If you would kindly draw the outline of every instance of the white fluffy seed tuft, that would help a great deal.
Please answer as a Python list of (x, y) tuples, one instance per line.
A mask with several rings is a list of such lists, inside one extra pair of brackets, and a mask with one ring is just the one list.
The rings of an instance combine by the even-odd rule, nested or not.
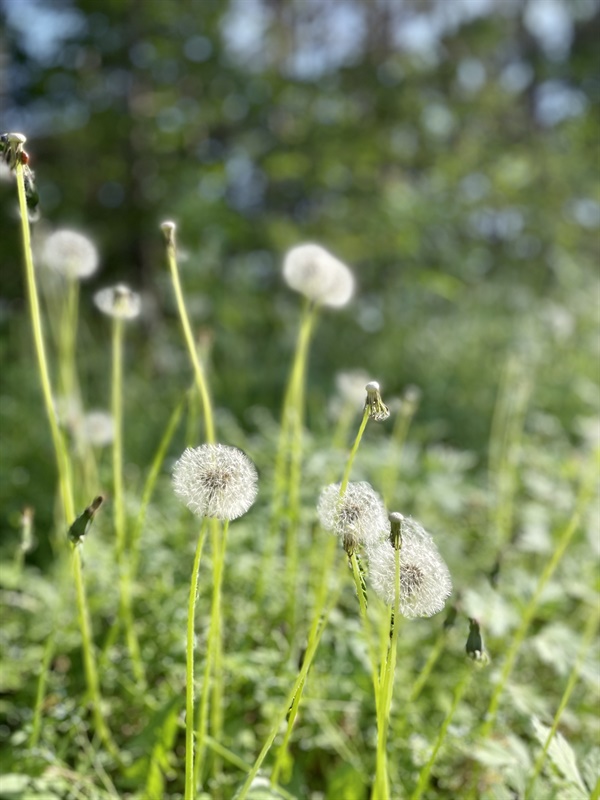
[[(391, 515), (401, 517), (400, 582), (400, 612), (407, 618), (432, 616), (442, 610), (452, 591), (452, 585), (449, 571), (432, 538), (415, 520), (399, 515)], [(377, 595), (388, 605), (393, 605), (395, 594), (395, 550), (389, 538), (372, 545), (368, 550), (369, 572), (369, 581)]]
[(195, 515), (227, 520), (233, 520), (244, 514), (252, 506), (257, 494), (257, 473), (254, 464), (242, 451), (234, 447), (217, 444), (205, 444), (195, 448), (187, 448), (175, 465), (173, 471), (173, 487), (175, 493)]
[(354, 278), (349, 268), (320, 245), (312, 243), (307, 243), (295, 247), (288, 251), (285, 257), (283, 267), (283, 276), (290, 288), (304, 295), (314, 302), (333, 307), (342, 307), (350, 301), (354, 291)]
[(344, 540), (345, 545), (352, 546), (373, 544), (390, 533), (390, 524), (384, 503), (368, 482), (349, 483), (343, 496), (339, 495), (341, 483), (326, 486), (322, 491), (319, 500), (317, 510), (320, 522), (323, 528), (332, 532)]
[(98, 309), (103, 313), (114, 318), (128, 320), (136, 318), (141, 313), (141, 297), (124, 284), (117, 284), (116, 286), (103, 289), (97, 292), (94, 296), (94, 302)]
[(87, 237), (75, 231), (67, 229), (61, 229), (48, 236), (43, 246), (41, 257), (46, 266), (69, 280), (74, 280), (89, 277), (97, 271), (99, 260), (98, 252), (92, 241)]

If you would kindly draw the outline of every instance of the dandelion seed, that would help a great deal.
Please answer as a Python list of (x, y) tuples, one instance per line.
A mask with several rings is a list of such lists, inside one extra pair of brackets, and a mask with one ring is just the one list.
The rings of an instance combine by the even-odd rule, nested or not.
[(122, 283), (118, 285), (101, 290), (94, 295), (94, 302), (101, 312), (106, 314), (115, 318), (127, 320), (139, 316), (141, 309), (141, 296)]
[(360, 545), (373, 544), (390, 533), (390, 524), (385, 507), (380, 497), (367, 482), (348, 483), (342, 498), (339, 496), (341, 483), (326, 486), (322, 491), (319, 500), (317, 510), (320, 522), (323, 528), (332, 532), (343, 540), (346, 551), (350, 554)]
[[(447, 597), (451, 594), (452, 586), (449, 571), (430, 535), (413, 519), (396, 514), (392, 515), (392, 531), (400, 519), (400, 611), (407, 618), (432, 616), (443, 609)], [(391, 539), (379, 542), (368, 549), (369, 569), (369, 580), (376, 594), (388, 605), (393, 605), (395, 594), (395, 548)]]
[(206, 444), (193, 449), (188, 447), (176, 463), (173, 472), (173, 487), (176, 495), (197, 515), (226, 520), (233, 520), (245, 513), (254, 502), (257, 492), (257, 474), (254, 464), (242, 451), (236, 448), (219, 444)]
[(384, 421), (389, 418), (390, 414), (389, 408), (384, 404), (381, 397), (379, 384), (375, 381), (371, 381), (364, 387), (367, 393), (367, 397), (365, 403), (365, 409), (368, 409), (369, 417), (375, 421), (379, 422)]
[(308, 243), (293, 248), (286, 254), (283, 266), (283, 275), (290, 288), (304, 295), (314, 302), (333, 307), (342, 307), (350, 301), (354, 291), (354, 278), (349, 268), (318, 244)]
[(46, 240), (43, 247), (41, 256), (44, 263), (55, 272), (70, 280), (85, 278), (90, 276), (97, 271), (99, 260), (97, 249), (89, 238), (77, 232), (66, 229), (55, 231)]

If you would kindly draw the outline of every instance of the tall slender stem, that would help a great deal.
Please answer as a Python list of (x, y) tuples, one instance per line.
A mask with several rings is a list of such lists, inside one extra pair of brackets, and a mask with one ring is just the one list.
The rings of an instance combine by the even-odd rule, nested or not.
[[(223, 565), (229, 521), (224, 522), (221, 537), (219, 525), (217, 520), (211, 520), (211, 540), (213, 556), (213, 587), (211, 607), (211, 615), (206, 653), (206, 659), (203, 677), (202, 694), (196, 731), (197, 747), (197, 755), (194, 768), (194, 785), (198, 786), (201, 779), (206, 746), (205, 738), (208, 728), (209, 699), (213, 682), (214, 665), (216, 650), (220, 641), (221, 589), (223, 569)], [(217, 680), (222, 680), (220, 675)]]
[(162, 228), (165, 233), (167, 245), (167, 256), (178, 310), (190, 358), (193, 368), (197, 387), (202, 400), (204, 416), (206, 440), (209, 444), (215, 442), (215, 430), (211, 402), (205, 373), (199, 358), (184, 300), (179, 274), (176, 253), (174, 224), (171, 228), (167, 222)]
[(192, 800), (195, 796), (194, 769), (194, 673), (195, 639), (195, 612), (198, 589), (199, 570), (204, 543), (206, 537), (207, 523), (206, 518), (202, 524), (197, 543), (193, 565), (188, 604), (186, 660), (186, 750), (185, 773), (185, 800)]

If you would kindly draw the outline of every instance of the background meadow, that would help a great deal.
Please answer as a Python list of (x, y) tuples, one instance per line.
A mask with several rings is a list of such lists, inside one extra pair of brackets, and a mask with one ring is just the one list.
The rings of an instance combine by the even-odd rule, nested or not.
[[(346, 557), (341, 547), (323, 571), (333, 538), (318, 526), (316, 507), (322, 486), (340, 480), (361, 419), (366, 381), (379, 381), (391, 419), (367, 425), (350, 478), (369, 481), (391, 510), (414, 516), (433, 536), (453, 578), (454, 592), (443, 612), (429, 619), (400, 620), (388, 749), (390, 798), (597, 798), (599, 794), (598, 526), (598, 275), (600, 199), (598, 176), (598, 40), (600, 5), (596, 0), (327, 2), (251, 0), (123, 3), (3, 0), (1, 130), (24, 132), (40, 195), (40, 217), (31, 228), (52, 387), (74, 478), (76, 515), (98, 495), (106, 497), (83, 544), (78, 547), (102, 698), (100, 707), (115, 746), (113, 753), (99, 733), (86, 674), (77, 595), (51, 437), (36, 365), (15, 184), (7, 169), (0, 184), (1, 263), (0, 276), (0, 602), (0, 798), (174, 798), (184, 797), (186, 634), (189, 583), (200, 524), (171, 491), (171, 469), (185, 447), (205, 442), (206, 424), (180, 322), (160, 223), (176, 220), (180, 279), (194, 338), (212, 396), (217, 441), (243, 449), (258, 467), (260, 489), (254, 507), (229, 530), (223, 575), (220, 662), (223, 720), (211, 719), (201, 796), (230, 799), (243, 785), (300, 671), (321, 591), (332, 602), (286, 748), (283, 722), (251, 796), (357, 800), (373, 796), (377, 732), (368, 643)], [(277, 459), (283, 406), (302, 316), (302, 298), (285, 285), (280, 267), (287, 249), (306, 240), (319, 242), (352, 268), (358, 287), (350, 304), (318, 314), (306, 370), (296, 549), (290, 547), (289, 520), (277, 520)], [(114, 397), (112, 323), (93, 303), (97, 291), (123, 281), (141, 296), (141, 315), (123, 324), (122, 493), (115, 489), (114, 435), (95, 441), (83, 423), (91, 410), (110, 412)], [(77, 323), (72, 288), (43, 263), (46, 237), (67, 227), (90, 237), (99, 255), (99, 270), (77, 283)], [(201, 699), (216, 560), (209, 533), (200, 569), (196, 631), (197, 702)], [(140, 655), (133, 658), (120, 603), (115, 509), (120, 503), (134, 568), (130, 618)], [(479, 621), (490, 661), (482, 670), (464, 656), (471, 617)], [(373, 642), (387, 625), (386, 607), (368, 593)]]

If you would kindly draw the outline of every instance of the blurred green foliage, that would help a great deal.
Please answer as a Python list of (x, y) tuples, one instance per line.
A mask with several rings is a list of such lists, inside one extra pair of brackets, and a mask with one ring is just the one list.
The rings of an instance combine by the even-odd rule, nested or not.
[[(173, 355), (173, 308), (158, 225), (165, 217), (178, 220), (180, 248), (188, 254), (183, 275), (195, 324), (211, 341), (215, 399), (240, 417), (255, 404), (278, 408), (288, 365), (296, 301), (282, 285), (278, 269), (284, 249), (302, 240), (318, 240), (356, 269), (360, 293), (351, 309), (323, 320), (310, 372), (317, 409), (329, 395), (337, 369), (366, 367), (392, 395), (411, 382), (425, 389), (421, 415), (446, 441), (484, 450), (500, 364), (512, 348), (543, 348), (544, 404), (568, 426), (585, 407), (585, 388), (555, 371), (557, 361), (577, 359), (577, 375), (586, 374), (594, 309), (590, 307), (598, 256), (599, 187), (597, 178), (598, 82), (596, 37), (600, 17), (597, 2), (565, 3), (563, 42), (543, 37), (544, 28), (524, 2), (451, 17), (454, 3), (341, 0), (326, 6), (297, 2), (191, 0), (175, 9), (164, 3), (122, 4), (87, 0), (31, 3), (25, 10), (6, 0), (6, 124), (26, 132), (41, 192), (44, 225), (75, 226), (93, 235), (102, 251), (103, 269), (88, 289), (122, 278), (150, 293), (145, 323), (151, 345), (140, 360), (145, 379), (168, 390), (185, 386), (180, 363)], [(6, 241), (0, 287), (5, 300), (4, 333), (18, 322), (22, 292), (17, 229), (5, 223), (15, 198), (8, 184), (0, 194)], [(438, 29), (429, 47), (415, 49), (415, 19)], [(95, 365), (84, 364), (93, 392)], [(101, 322), (92, 321), (92, 337), (98, 337)]]

